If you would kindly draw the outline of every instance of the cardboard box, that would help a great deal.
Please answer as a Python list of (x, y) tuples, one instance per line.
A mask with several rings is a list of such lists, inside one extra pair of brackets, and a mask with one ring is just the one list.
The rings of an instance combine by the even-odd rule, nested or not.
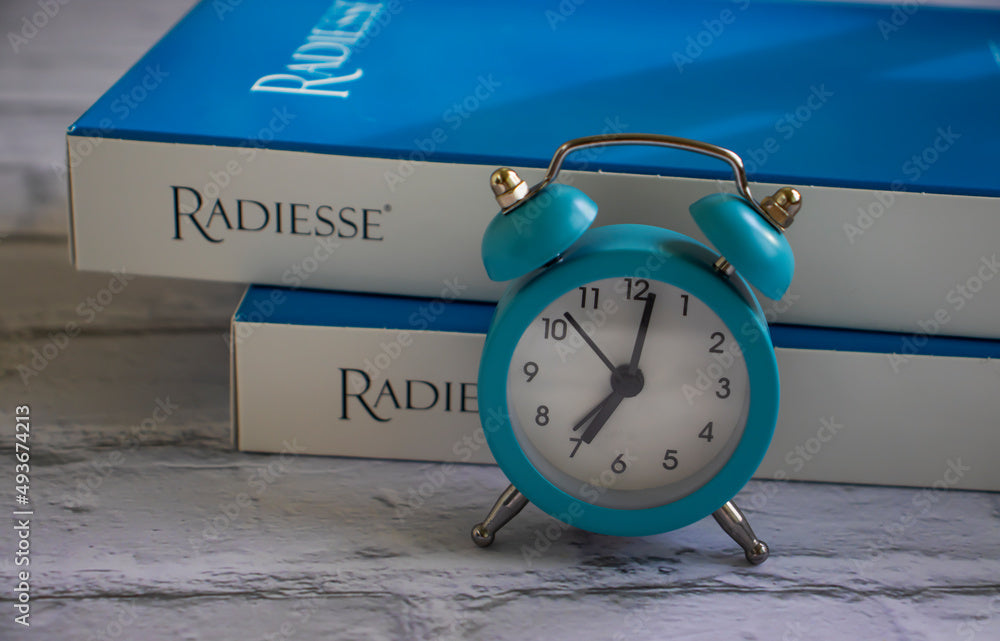
[[(494, 306), (480, 303), (256, 287), (249, 288), (232, 320), (232, 408), (234, 445), (240, 450), (478, 463), (492, 463), (475, 406), (479, 356)], [(909, 335), (772, 326), (782, 386), (780, 415), (771, 447), (756, 476), (760, 478), (988, 490), (1000, 490), (1000, 468), (994, 460), (1000, 449), (1000, 341), (926, 338), (917, 346)]]

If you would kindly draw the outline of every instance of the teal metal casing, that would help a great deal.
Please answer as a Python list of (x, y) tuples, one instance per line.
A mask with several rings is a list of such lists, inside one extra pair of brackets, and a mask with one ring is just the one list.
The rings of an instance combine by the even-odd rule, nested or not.
[(487, 227), (482, 242), (482, 257), (487, 273), (492, 280), (503, 281), (517, 278), (544, 265), (564, 252), (584, 234), (596, 218), (597, 206), (589, 197), (577, 188), (563, 184), (550, 184), (525, 203), (507, 213), (498, 213)]
[[(683, 235), (662, 228), (639, 225), (616, 225), (588, 230), (558, 263), (533, 273), (512, 284), (499, 303), (484, 346), (479, 375), (480, 417), (491, 452), (513, 485), (545, 512), (571, 525), (599, 533), (630, 536), (647, 535), (677, 529), (711, 514), (738, 493), (757, 469), (770, 443), (778, 413), (779, 384), (777, 367), (764, 316), (755, 298), (737, 274), (726, 280), (711, 266), (718, 255), (703, 245)], [(523, 451), (511, 424), (507, 395), (507, 375), (514, 349), (526, 328), (553, 299), (586, 283), (611, 277), (646, 277), (678, 286), (702, 300), (725, 322), (745, 358), (751, 389), (746, 425), (736, 449), (719, 473), (701, 487), (673, 503), (646, 509), (616, 509), (594, 505), (566, 494), (537, 471)]]
[(703, 197), (690, 206), (690, 212), (701, 230), (718, 251), (732, 264), (740, 275), (767, 297), (776, 300), (781, 298), (787, 290), (792, 280), (795, 265), (793, 252), (784, 234), (773, 227), (743, 198), (729, 193), (717, 193)]

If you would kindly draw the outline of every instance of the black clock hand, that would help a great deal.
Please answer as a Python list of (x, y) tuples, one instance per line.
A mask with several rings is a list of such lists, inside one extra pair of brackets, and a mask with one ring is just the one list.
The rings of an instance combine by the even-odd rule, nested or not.
[(611, 392), (608, 396), (603, 399), (584, 416), (572, 429), (575, 431), (579, 430), (583, 425), (599, 411), (615, 396), (615, 392)]
[(638, 366), (650, 320), (653, 306), (655, 302), (655, 294), (649, 292), (646, 299), (631, 358), (628, 368), (628, 373), (633, 376), (638, 370)]
[(609, 397), (581, 437), (582, 442), (590, 444), (597, 435), (625, 397), (616, 391)]
[(615, 367), (605, 354), (600, 349), (593, 340), (573, 317), (569, 312), (565, 312), (564, 317), (573, 327), (584, 340), (591, 348), (611, 372), (615, 373)]
[[(586, 424), (591, 418), (605, 410), (609, 404), (614, 404), (615, 408), (620, 401), (621, 396), (617, 391), (612, 391), (608, 396), (603, 399), (582, 418), (573, 428), (574, 433)], [(591, 428), (588, 428), (581, 437), (571, 437), (570, 440), (576, 443), (569, 457), (573, 458), (583, 442), (589, 444), (608, 417), (601, 418), (599, 415), (593, 422), (600, 420), (600, 424), (597, 429), (591, 435)], [(609, 417), (611, 412), (607, 412)]]
[[(622, 374), (607, 358), (567, 311), (564, 315), (616, 377), (612, 379), (613, 391), (573, 427), (573, 431), (578, 430), (591, 416), (595, 416), (579, 439), (572, 439), (578, 442), (571, 455), (575, 454), (581, 443), (590, 444), (626, 397), (636, 395), (641, 388), (641, 375), (637, 376), (639, 362), (649, 325), (653, 306), (655, 302), (655, 294), (650, 293), (647, 296), (631, 359), (626, 374)], [(623, 379), (626, 383), (639, 381), (638, 387), (629, 391), (624, 391), (633, 386), (621, 385)]]

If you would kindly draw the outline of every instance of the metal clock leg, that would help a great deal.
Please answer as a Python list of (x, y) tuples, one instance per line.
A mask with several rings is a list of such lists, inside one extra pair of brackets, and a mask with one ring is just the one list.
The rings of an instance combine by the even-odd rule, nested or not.
[(769, 557), (769, 548), (763, 541), (759, 540), (742, 512), (733, 502), (729, 501), (721, 508), (713, 513), (713, 517), (728, 535), (743, 548), (747, 561), (754, 565), (762, 564)]
[(510, 485), (500, 496), (488, 514), (486, 519), (472, 528), (471, 535), (473, 542), (480, 547), (486, 547), (492, 544), (496, 532), (500, 529), (523, 509), (529, 502), (527, 498), (517, 490), (516, 486)]

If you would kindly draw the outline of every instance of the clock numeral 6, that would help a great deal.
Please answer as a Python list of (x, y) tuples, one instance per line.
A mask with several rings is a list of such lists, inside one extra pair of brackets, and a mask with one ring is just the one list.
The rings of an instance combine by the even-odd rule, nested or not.
[(719, 379), (718, 383), (719, 383), (721, 389), (716, 391), (716, 396), (721, 399), (726, 399), (731, 395), (730, 382), (731, 381), (727, 378), (724, 377)]
[(549, 408), (544, 405), (540, 405), (537, 409), (535, 420), (536, 424), (540, 426), (544, 426), (548, 425), (549, 421)]
[(679, 461), (675, 455), (678, 453), (678, 450), (672, 449), (667, 449), (663, 460), (662, 465), (665, 469), (670, 470), (674, 469), (679, 465)]
[(625, 472), (627, 468), (627, 464), (623, 459), (624, 453), (617, 456), (614, 460), (611, 465), (611, 471), (617, 474), (620, 474)]
[(562, 340), (566, 337), (568, 329), (568, 325), (566, 321), (562, 319), (558, 319), (542, 318), (544, 326), (544, 338), (547, 339), (551, 337), (556, 340)]
[(526, 382), (531, 382), (535, 377), (538, 373), (539, 367), (536, 362), (530, 361), (525, 363), (522, 370), (525, 375), (527, 375), (527, 379)]

